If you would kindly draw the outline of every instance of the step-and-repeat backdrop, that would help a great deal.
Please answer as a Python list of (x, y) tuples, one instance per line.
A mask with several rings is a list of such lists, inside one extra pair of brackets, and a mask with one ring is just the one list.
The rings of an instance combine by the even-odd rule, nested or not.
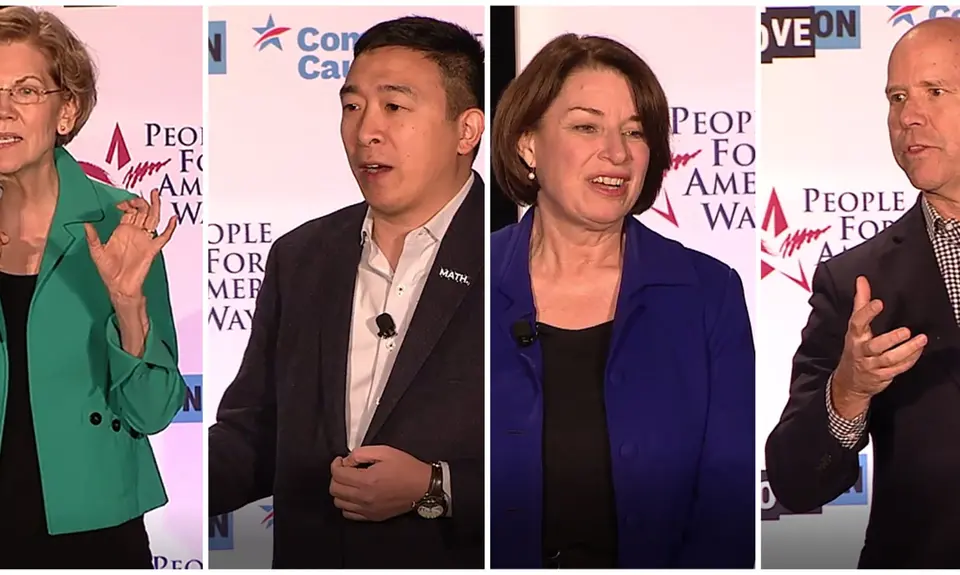
[(754, 164), (755, 34), (757, 11), (754, 7), (620, 7), (601, 10), (587, 7), (566, 8), (518, 7), (517, 11), (518, 67), (521, 71), (544, 45), (562, 33), (608, 36), (630, 47), (649, 64), (666, 91), (673, 124), (673, 164), (656, 204), (639, 218), (652, 229), (691, 248), (713, 256), (735, 268), (743, 279), (747, 302), (753, 307), (756, 274), (754, 201), (756, 190)]
[[(766, 8), (762, 16), (760, 171), (757, 212), (761, 238), (775, 255), (762, 254), (758, 323), (758, 432), (761, 443), (777, 423), (788, 397), (791, 363), (810, 310), (808, 303), (814, 270), (818, 264), (870, 238), (902, 216), (914, 204), (918, 193), (895, 163), (890, 147), (886, 125), (888, 106), (884, 93), (888, 55), (897, 40), (914, 25), (933, 17), (960, 17), (960, 6), (833, 6), (819, 7)], [(855, 486), (837, 500), (809, 514), (791, 514), (778, 504), (761, 470), (762, 560), (763, 568), (855, 568), (864, 539), (871, 497), (872, 449), (868, 446), (861, 455), (861, 475)]]
[[(208, 351), (215, 360), (208, 363), (207, 407), (212, 417), (225, 389), (235, 376), (248, 339), (251, 319), (267, 256), (273, 240), (304, 222), (363, 200), (346, 160), (339, 130), (341, 107), (338, 93), (349, 70), (357, 37), (378, 22), (409, 15), (428, 16), (454, 22), (482, 36), (486, 10), (482, 7), (356, 7), (210, 7), (208, 14), (209, 117), (210, 185), (215, 194), (206, 213), (208, 229), (207, 268), (209, 272), (207, 330)], [(232, 514), (209, 518), (210, 564), (214, 567), (270, 568), (271, 563), (273, 511), (271, 499), (256, 502)], [(475, 167), (486, 180), (487, 134)]]
[(179, 364), (190, 389), (184, 405), (173, 424), (151, 440), (170, 502), (145, 517), (157, 569), (201, 568), (203, 543), (202, 434), (201, 390), (202, 386), (202, 222), (201, 218), (203, 157), (202, 104), (203, 63), (198, 45), (202, 42), (203, 16), (201, 7), (74, 7), (49, 9), (61, 18), (88, 47), (99, 69), (98, 104), (84, 129), (67, 148), (91, 178), (149, 197), (150, 189), (159, 188), (164, 205), (162, 222), (175, 214), (180, 222), (173, 238), (164, 250), (179, 344)]

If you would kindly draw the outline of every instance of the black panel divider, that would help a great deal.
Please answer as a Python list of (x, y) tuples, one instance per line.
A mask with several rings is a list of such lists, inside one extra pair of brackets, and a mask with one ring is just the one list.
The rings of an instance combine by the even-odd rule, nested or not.
[[(512, 6), (491, 6), (490, 11), (491, 36), (489, 46), (490, 69), (491, 73), (490, 83), (491, 109), (491, 127), (501, 95), (517, 72), (517, 53), (516, 8)], [(491, 212), (491, 233), (517, 221), (518, 217), (518, 208), (504, 193), (496, 181), (491, 165), (489, 172)], [(492, 132), (488, 137), (492, 140)]]

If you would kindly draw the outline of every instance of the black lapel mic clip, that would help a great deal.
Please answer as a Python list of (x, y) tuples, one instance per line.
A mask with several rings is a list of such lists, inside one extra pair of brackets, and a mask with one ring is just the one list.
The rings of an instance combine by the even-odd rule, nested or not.
[(528, 321), (522, 320), (512, 323), (511, 330), (514, 339), (520, 347), (527, 347), (533, 344), (537, 338), (537, 333), (534, 326)]
[(388, 338), (397, 336), (396, 325), (392, 317), (389, 313), (383, 313), (376, 317), (376, 324), (379, 330), (377, 334), (378, 338)]

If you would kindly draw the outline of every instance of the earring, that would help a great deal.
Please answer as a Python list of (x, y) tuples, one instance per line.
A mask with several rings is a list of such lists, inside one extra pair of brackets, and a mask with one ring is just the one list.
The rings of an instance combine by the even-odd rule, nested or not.
[(528, 174), (528, 179), (531, 181), (535, 180), (536, 178), (535, 172), (531, 170)]

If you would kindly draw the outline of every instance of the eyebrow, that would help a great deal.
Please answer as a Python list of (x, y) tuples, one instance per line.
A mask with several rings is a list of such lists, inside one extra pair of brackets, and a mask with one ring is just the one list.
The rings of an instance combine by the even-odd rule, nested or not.
[[(377, 92), (384, 93), (399, 93), (415, 99), (416, 97), (416, 92), (412, 87), (399, 84), (381, 84), (376, 87)], [(349, 94), (359, 94), (360, 90), (355, 84), (346, 84), (340, 89), (339, 94), (341, 98)]]
[[(595, 108), (580, 106), (575, 106), (568, 108), (567, 113), (575, 111), (581, 111), (595, 116), (602, 117), (606, 115), (600, 110)], [(628, 118), (627, 122), (642, 122), (640, 115), (635, 115)]]
[(44, 83), (43, 79), (38, 76), (30, 74), (30, 75), (23, 76), (15, 80), (12, 84), (16, 85), (20, 84), (28, 80), (34, 79), (42, 84)]
[[(933, 80), (925, 80), (918, 83), (922, 88), (948, 88), (947, 83), (938, 79)], [(907, 87), (899, 84), (897, 85), (888, 86), (885, 90), (885, 94), (888, 96), (895, 92), (906, 91)]]

